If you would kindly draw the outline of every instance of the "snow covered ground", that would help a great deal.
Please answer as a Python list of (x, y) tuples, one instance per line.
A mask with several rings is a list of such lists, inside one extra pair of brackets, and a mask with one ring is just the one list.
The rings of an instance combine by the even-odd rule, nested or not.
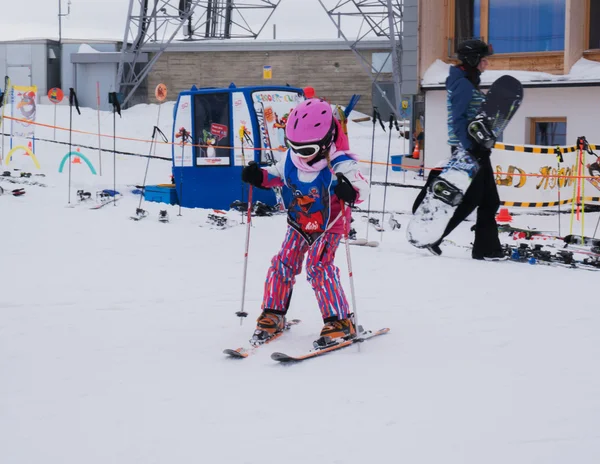
[[(600, 461), (600, 341), (600, 323), (595, 294), (599, 273), (521, 264), (472, 261), (468, 249), (447, 245), (441, 258), (409, 246), (404, 231), (369, 232), (370, 239), (383, 239), (380, 248), (352, 247), (359, 319), (366, 328), (391, 327), (388, 335), (305, 364), (280, 366), (268, 357), (273, 350), (294, 353), (308, 349), (322, 325), (312, 290), (301, 275), (293, 296), (290, 315), (304, 321), (279, 340), (245, 360), (226, 359), (221, 350), (238, 347), (250, 337), (259, 308), (266, 271), (284, 236), (285, 217), (254, 218), (251, 234), (246, 308), (251, 314), (241, 325), (235, 314), (240, 305), (245, 226), (220, 231), (203, 227), (208, 211), (184, 209), (145, 201), (150, 217), (138, 223), (129, 219), (140, 201), (129, 186), (142, 183), (146, 161), (135, 157), (117, 156), (117, 189), (125, 193), (119, 204), (92, 211), (82, 204), (68, 209), (68, 174), (56, 172), (67, 147), (41, 142), (35, 148), (46, 177), (30, 177), (48, 187), (27, 186), (24, 197), (0, 196), (0, 463), (33, 464), (313, 463), (590, 464)], [(118, 135), (149, 139), (158, 114), (155, 104), (128, 109), (117, 122)], [(92, 192), (113, 186), (112, 154), (104, 154), (102, 176), (92, 176), (84, 165), (72, 164), (71, 203), (79, 187)], [(388, 188), (386, 209), (406, 213), (419, 190), (408, 188)], [(350, 125), (351, 146), (368, 160), (372, 125), (368, 122)], [(517, 215), (514, 225), (557, 230), (556, 216)], [(153, 159), (147, 183), (168, 183), (171, 163)], [(95, 111), (74, 116), (74, 129), (97, 131)], [(377, 127), (376, 160), (386, 161), (388, 135)], [(472, 238), (468, 221), (452, 234), (451, 239), (466, 246)], [(148, 143), (118, 141), (117, 150), (148, 153)], [(37, 173), (30, 159), (18, 153), (9, 167)], [(159, 126), (167, 134), (171, 133), (171, 105), (164, 105)], [(391, 182), (419, 183), (412, 173), (389, 172)], [(336, 259), (349, 292), (345, 254), (342, 247)], [(53, 108), (41, 105), (37, 120), (52, 124)], [(73, 144), (97, 145), (97, 137), (73, 134)], [(381, 209), (384, 187), (374, 186), (372, 209)], [(102, 132), (112, 134), (112, 114), (102, 113)], [(585, 214), (586, 233), (592, 235), (598, 214)], [(68, 107), (59, 107), (58, 124), (68, 126)], [(157, 223), (158, 210), (167, 208), (171, 223)], [(358, 214), (353, 223), (364, 237), (366, 225)], [(402, 153), (402, 140), (393, 137), (392, 153)], [(53, 138), (52, 129), (38, 128), (37, 137)], [(81, 149), (97, 166), (97, 151)], [(373, 178), (383, 180), (386, 168), (376, 167)], [(398, 213), (395, 217), (405, 226), (411, 216)], [(156, 154), (169, 156), (168, 146), (159, 146)]]

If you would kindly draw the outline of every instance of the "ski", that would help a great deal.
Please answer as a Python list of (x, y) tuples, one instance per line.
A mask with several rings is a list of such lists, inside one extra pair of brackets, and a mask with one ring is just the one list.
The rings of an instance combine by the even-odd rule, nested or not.
[(349, 243), (350, 245), (361, 246), (374, 247), (378, 247), (380, 242), (376, 241), (369, 241), (366, 239), (360, 238), (356, 238), (358, 239), (350, 240)]
[(506, 233), (510, 236), (516, 240), (519, 239), (538, 239), (544, 240), (548, 239), (559, 240), (564, 240), (563, 237), (558, 236), (557, 234), (551, 231), (546, 231), (531, 229), (517, 228), (507, 224), (498, 224), (498, 231)]
[(13, 189), (9, 192), (6, 192), (0, 185), (0, 195), (4, 194), (5, 193), (9, 193), (13, 195), (14, 196), (20, 196), (25, 194), (25, 189), (23, 188)]
[(281, 363), (296, 363), (322, 356), (326, 354), (346, 348), (357, 343), (361, 343), (377, 336), (385, 334), (389, 332), (390, 328), (383, 328), (374, 332), (370, 331), (365, 331), (356, 337), (351, 339), (335, 342), (329, 345), (311, 350), (305, 354), (294, 356), (279, 352), (275, 352), (270, 355), (272, 359)]
[(122, 197), (117, 195), (119, 193), (113, 190), (104, 189), (104, 190), (96, 192), (96, 198), (97, 204), (89, 208), (92, 209), (100, 209), (108, 204), (115, 203)]
[(17, 181), (17, 178), (8, 177), (0, 175), (0, 182), (6, 182), (14, 184), (25, 185), (44, 187), (47, 187), (47, 185), (43, 183), (35, 181), (22, 180), (20, 177)]
[(95, 210), (99, 209), (107, 205), (112, 203), (116, 203), (118, 200), (118, 198), (114, 198), (101, 203), (100, 203), (90, 207), (90, 209)]
[(600, 271), (600, 257), (596, 256), (592, 256), (581, 259), (574, 258), (574, 252), (567, 250), (557, 250), (556, 254), (548, 250), (543, 250), (541, 245), (536, 245), (532, 248), (527, 243), (522, 243), (517, 246), (504, 245), (505, 254), (509, 257), (509, 261), (533, 264), (537, 264), (574, 269), (580, 269), (594, 271)]
[(571, 245), (582, 245), (590, 247), (600, 247), (600, 239), (590, 237), (575, 235), (566, 235), (563, 239), (566, 244)]
[(247, 346), (234, 349), (226, 349), (222, 352), (232, 358), (241, 359), (246, 358), (251, 355), (259, 348), (264, 345), (271, 343), (279, 338), (287, 331), (293, 326), (298, 324), (302, 321), (298, 319), (294, 319), (286, 321), (285, 330), (274, 336), (269, 339), (261, 344), (248, 344)]

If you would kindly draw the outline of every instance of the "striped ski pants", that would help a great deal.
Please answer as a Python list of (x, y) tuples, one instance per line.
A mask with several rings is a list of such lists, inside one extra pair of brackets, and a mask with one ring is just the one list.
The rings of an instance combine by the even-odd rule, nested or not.
[(306, 269), (307, 279), (314, 290), (323, 319), (334, 317), (341, 319), (347, 318), (349, 310), (348, 303), (340, 281), (339, 268), (334, 265), (335, 254), (341, 239), (341, 234), (326, 233), (310, 247), (298, 232), (288, 226), (286, 235), (279, 253), (273, 257), (266, 279), (263, 298), (262, 309), (268, 309), (285, 312), (289, 304), (296, 276), (301, 273), (303, 260), (306, 254)]

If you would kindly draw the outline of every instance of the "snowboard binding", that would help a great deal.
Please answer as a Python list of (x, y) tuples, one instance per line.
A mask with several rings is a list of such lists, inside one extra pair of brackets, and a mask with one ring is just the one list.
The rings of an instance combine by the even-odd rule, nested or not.
[(169, 218), (168, 214), (166, 210), (160, 210), (159, 212), (159, 216), (158, 218), (159, 222), (165, 223), (169, 222)]
[(449, 205), (453, 206), (457, 206), (461, 203), (464, 196), (460, 189), (459, 189), (442, 178), (437, 178), (431, 185), (431, 191), (434, 197)]
[(227, 217), (216, 214), (210, 213), (207, 218), (207, 222), (210, 224), (223, 229), (227, 227), (228, 226), (227, 221)]
[(102, 203), (104, 203), (110, 200), (111, 196), (107, 193), (103, 191), (97, 191), (96, 194), (96, 200)]
[(139, 220), (144, 218), (148, 216), (148, 212), (145, 210), (141, 208), (136, 208), (135, 217)]
[(83, 190), (78, 190), (77, 193), (78, 198), (80, 202), (90, 200), (91, 198), (91, 193)]

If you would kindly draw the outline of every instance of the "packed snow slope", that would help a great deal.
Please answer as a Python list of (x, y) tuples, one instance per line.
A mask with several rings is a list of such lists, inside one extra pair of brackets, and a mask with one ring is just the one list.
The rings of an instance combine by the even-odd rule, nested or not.
[[(96, 210), (77, 204), (75, 190), (113, 188), (113, 154), (102, 155), (103, 176), (92, 176), (85, 164), (72, 164), (71, 205), (68, 209), (68, 171), (56, 172), (68, 147), (40, 141), (35, 146), (45, 177), (38, 176), (30, 158), (18, 153), (5, 170), (21, 169), (35, 174), (26, 180), (45, 183), (46, 187), (27, 185), (25, 196), (0, 196), (1, 237), (0, 264), (0, 462), (4, 464), (48, 464), (303, 463), (588, 464), (600, 462), (600, 321), (596, 294), (600, 273), (506, 262), (496, 263), (473, 261), (467, 248), (447, 245), (441, 258), (409, 246), (404, 235), (409, 214), (395, 214), (402, 230), (369, 231), (369, 238), (382, 241), (379, 248), (351, 247), (359, 322), (370, 329), (391, 327), (389, 334), (303, 364), (283, 366), (269, 359), (273, 351), (300, 353), (310, 348), (323, 324), (312, 291), (303, 274), (297, 280), (289, 315), (303, 321), (280, 339), (245, 360), (226, 359), (221, 350), (246, 344), (259, 313), (265, 273), (285, 234), (285, 216), (255, 217), (251, 231), (246, 308), (251, 315), (241, 323), (234, 313), (240, 309), (245, 225), (217, 231), (206, 227), (207, 210), (189, 209), (143, 202), (150, 215), (141, 222), (130, 221), (140, 198), (130, 191), (143, 181), (146, 159), (121, 155), (116, 156), (116, 183), (123, 196), (119, 203)], [(126, 111), (117, 120), (117, 135), (149, 140), (159, 107), (145, 104)], [(351, 146), (366, 159), (370, 159), (372, 123), (350, 124)], [(410, 188), (387, 188), (386, 210), (407, 213), (418, 190)], [(557, 230), (556, 216), (517, 215), (515, 225)], [(151, 160), (148, 184), (169, 182), (170, 161)], [(97, 131), (96, 112), (85, 109), (73, 118), (73, 129)], [(376, 126), (375, 160), (385, 161), (388, 151), (388, 134)], [(473, 238), (467, 221), (449, 237), (459, 245), (468, 245)], [(117, 150), (149, 153), (149, 143), (117, 140)], [(389, 182), (420, 184), (413, 173), (389, 172)], [(348, 268), (343, 246), (336, 257), (349, 296)], [(370, 208), (381, 211), (384, 187), (374, 185)], [(160, 128), (170, 135), (172, 104), (161, 111)], [(97, 146), (97, 136), (73, 134), (73, 144)], [(41, 104), (37, 120), (52, 124), (53, 108)], [(101, 114), (102, 133), (112, 134), (112, 114)], [(599, 215), (585, 214), (586, 232), (591, 235)], [(68, 107), (58, 107), (58, 125), (68, 126)], [(393, 136), (391, 154), (403, 153), (403, 139)], [(360, 212), (353, 223), (363, 238), (367, 229)], [(167, 208), (171, 221), (167, 225), (157, 222), (158, 210)], [(37, 128), (37, 137), (53, 139), (52, 128)], [(384, 180), (385, 166), (374, 169), (374, 180)], [(98, 153), (82, 149), (98, 169)], [(168, 146), (159, 145), (156, 154), (169, 156)], [(57, 138), (66, 142), (69, 133), (58, 131)], [(113, 148), (111, 139), (102, 139), (102, 146)], [(229, 217), (241, 221), (241, 213), (231, 212)], [(19, 187), (2, 180), (2, 188)]]

